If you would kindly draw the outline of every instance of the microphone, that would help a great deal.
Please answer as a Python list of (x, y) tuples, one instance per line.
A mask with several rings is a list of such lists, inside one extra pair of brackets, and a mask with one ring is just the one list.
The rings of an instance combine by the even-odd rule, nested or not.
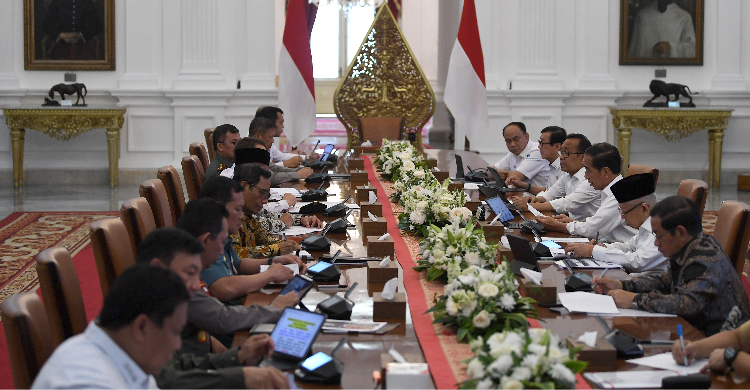
[(359, 282), (354, 282), (353, 284), (347, 291), (344, 295), (345, 300), (346, 299), (349, 299), (349, 297), (356, 287), (357, 287), (358, 283)]
[(343, 337), (332, 351), (331, 353), (331, 357), (335, 359), (337, 354), (344, 345), (348, 342), (348, 338), (346, 337), (347, 336)]
[(351, 194), (350, 194), (340, 203), (345, 203), (351, 198)]
[(323, 181), (320, 186), (319, 186), (317, 190), (322, 190), (325, 184), (325, 181)]
[(315, 145), (312, 150), (313, 154), (317, 148), (318, 144), (319, 146), (320, 140), (319, 138), (317, 142)]
[(467, 168), (470, 172), (472, 174), (474, 173), (473, 169), (469, 166), (467, 164)]

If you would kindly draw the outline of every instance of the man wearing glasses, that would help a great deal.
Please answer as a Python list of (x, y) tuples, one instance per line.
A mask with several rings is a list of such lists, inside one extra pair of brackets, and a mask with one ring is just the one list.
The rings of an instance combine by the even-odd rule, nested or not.
[(585, 150), (592, 145), (584, 135), (572, 133), (568, 135), (566, 140), (562, 144), (560, 153), (559, 164), (563, 172), (562, 177), (545, 191), (540, 192), (534, 197), (524, 197), (513, 202), (523, 210), (528, 210), (527, 204), (531, 202), (533, 207), (540, 211), (553, 211), (559, 214), (568, 214), (572, 219), (581, 220), (594, 215), (601, 205), (601, 191), (594, 189), (585, 177), (585, 171), (583, 163)]
[(529, 142), (529, 135), (526, 130), (526, 126), (521, 122), (510, 122), (503, 130), (503, 136), (509, 152), (504, 158), (497, 162), (494, 166), (501, 177), (509, 184), (511, 177), (527, 183), (526, 190), (530, 191), (532, 186), (538, 186), (543, 187), (547, 185), (549, 173), (549, 162), (542, 157), (537, 142)]
[(718, 242), (713, 237), (705, 235), (702, 230), (702, 221), (698, 206), (689, 199), (678, 196), (671, 196), (656, 204), (650, 212), (654, 243), (660, 252), (669, 259), (669, 265), (663, 273), (641, 276), (623, 282), (607, 277), (594, 277), (593, 282), (597, 292), (612, 296), (618, 307), (679, 315), (707, 336), (726, 330), (735, 329), (750, 318), (750, 312), (747, 295), (737, 272)]
[(548, 180), (546, 186), (540, 186), (530, 185), (514, 176), (510, 176), (506, 181), (506, 185), (512, 185), (518, 188), (529, 188), (529, 192), (535, 195), (549, 188), (557, 182), (562, 175), (560, 160), (560, 152), (562, 145), (566, 138), (567, 134), (565, 129), (557, 126), (548, 126), (542, 130), (538, 144), (541, 157), (549, 162), (549, 171)]
[(667, 268), (668, 262), (654, 244), (655, 237), (652, 233), (650, 211), (656, 202), (654, 174), (646, 173), (625, 177), (611, 187), (612, 192), (619, 204), (619, 210), (621, 217), (629, 227), (638, 229), (638, 234), (629, 240), (605, 245), (579, 244), (568, 245), (567, 250), (573, 252), (576, 257), (592, 257), (596, 260), (613, 262), (622, 265), (628, 273), (640, 273), (644, 272), (659, 273)]

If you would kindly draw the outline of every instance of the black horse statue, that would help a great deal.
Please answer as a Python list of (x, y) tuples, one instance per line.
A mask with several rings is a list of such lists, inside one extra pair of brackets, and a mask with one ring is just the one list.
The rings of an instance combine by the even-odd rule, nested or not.
[(54, 93), (57, 92), (61, 95), (61, 100), (65, 100), (65, 95), (70, 95), (77, 94), (77, 100), (74, 106), (79, 106), (79, 101), (83, 99), (83, 104), (80, 104), (80, 106), (86, 106), (85, 99), (87, 92), (86, 86), (82, 83), (66, 84), (60, 84), (53, 86), (49, 91), (49, 95), (50, 99), (54, 99)]

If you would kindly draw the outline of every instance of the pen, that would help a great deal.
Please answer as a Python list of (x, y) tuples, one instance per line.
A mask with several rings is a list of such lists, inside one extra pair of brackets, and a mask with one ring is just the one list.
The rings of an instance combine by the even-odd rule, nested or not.
[(682, 327), (679, 323), (677, 326), (677, 331), (680, 341), (683, 354), (684, 361), (684, 365), (688, 367), (688, 360), (686, 355), (685, 354), (685, 346)]
[(594, 245), (597, 245), (598, 244), (599, 232), (598, 230), (596, 236), (595, 240)]
[(287, 240), (287, 237), (285, 233), (283, 233), (283, 239), (286, 240)]
[[(599, 278), (604, 277), (604, 276), (608, 270), (609, 269), (609, 265), (607, 265), (607, 266), (600, 276), (599, 277)], [(597, 280), (592, 286), (592, 288), (596, 286), (598, 283), (599, 279), (597, 279)]]

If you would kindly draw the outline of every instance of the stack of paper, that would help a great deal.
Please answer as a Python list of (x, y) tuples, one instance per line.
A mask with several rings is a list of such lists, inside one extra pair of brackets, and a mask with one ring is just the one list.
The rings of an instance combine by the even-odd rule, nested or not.
[(271, 196), (272, 197), (280, 198), (284, 196), (283, 195), (288, 193), (291, 194), (297, 198), (301, 197), (301, 193), (295, 188), (270, 188)]
[(561, 303), (568, 311), (573, 312), (604, 314), (619, 314), (618, 308), (616, 306), (614, 300), (611, 296), (584, 292), (568, 292), (566, 293), (558, 293), (558, 296)]

